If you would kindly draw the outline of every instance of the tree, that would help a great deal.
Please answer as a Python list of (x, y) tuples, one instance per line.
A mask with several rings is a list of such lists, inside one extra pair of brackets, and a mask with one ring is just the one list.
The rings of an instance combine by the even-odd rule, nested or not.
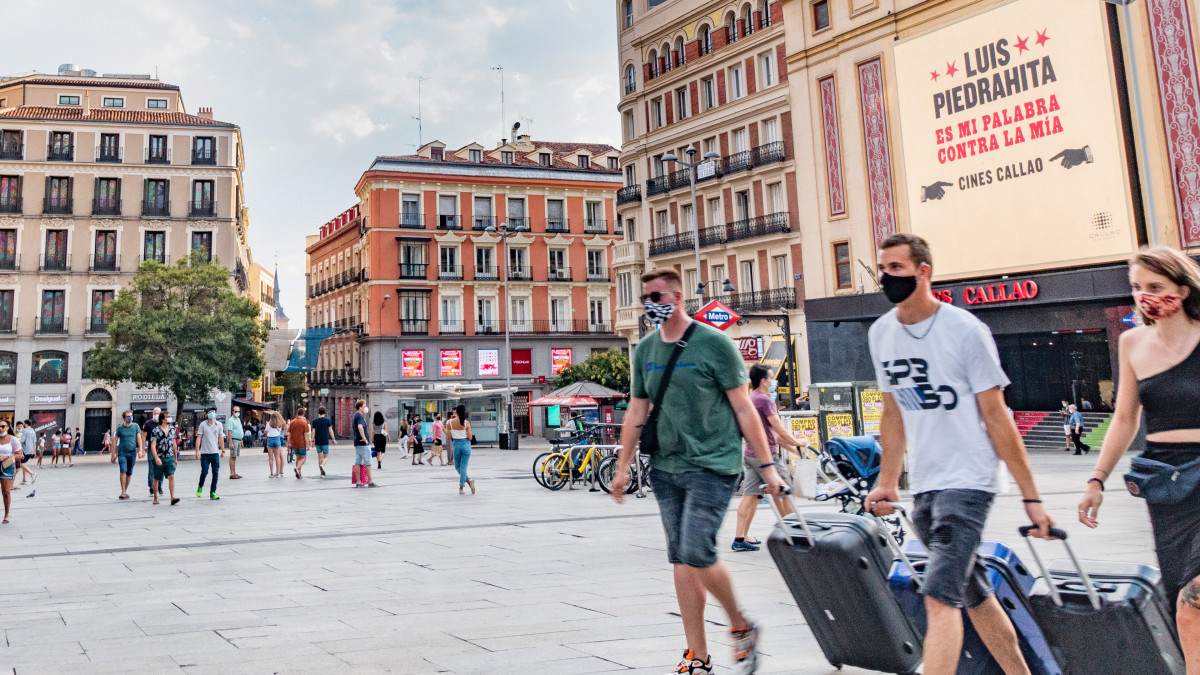
[(630, 364), (627, 354), (615, 349), (610, 349), (604, 352), (593, 353), (584, 361), (567, 367), (551, 383), (552, 389), (558, 389), (580, 381), (591, 381), (628, 395), (630, 388)]
[(229, 283), (229, 271), (215, 261), (205, 261), (195, 254), (171, 267), (150, 260), (142, 264), (132, 281), (106, 308), (111, 318), (108, 328), (109, 339), (97, 345), (90, 353), (88, 367), (91, 377), (113, 383), (132, 380), (136, 385), (169, 389), (177, 401), (177, 417), (185, 402), (207, 403), (213, 391), (236, 391), (246, 379), (260, 376), (266, 367), (263, 352), (269, 329), (260, 321), (258, 302), (235, 294)]

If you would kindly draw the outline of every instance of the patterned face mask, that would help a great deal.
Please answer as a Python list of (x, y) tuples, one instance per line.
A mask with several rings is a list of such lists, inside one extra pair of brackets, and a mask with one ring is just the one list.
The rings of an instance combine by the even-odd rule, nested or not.
[(673, 314), (676, 308), (674, 304), (655, 303), (647, 299), (648, 300), (643, 300), (643, 304), (647, 318), (654, 324), (661, 324), (667, 321)]
[(1165, 319), (1177, 313), (1182, 308), (1182, 296), (1175, 294), (1154, 295), (1144, 292), (1135, 292), (1133, 295), (1141, 311), (1145, 317), (1154, 320)]

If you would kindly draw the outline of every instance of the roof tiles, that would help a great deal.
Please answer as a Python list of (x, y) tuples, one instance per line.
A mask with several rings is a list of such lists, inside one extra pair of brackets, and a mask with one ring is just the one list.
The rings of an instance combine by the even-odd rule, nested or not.
[(167, 112), (102, 108), (92, 108), (86, 117), (81, 107), (21, 106), (0, 111), (0, 119), (60, 121), (76, 121), (194, 126), (225, 127), (234, 128), (234, 124), (205, 118), (180, 112)]

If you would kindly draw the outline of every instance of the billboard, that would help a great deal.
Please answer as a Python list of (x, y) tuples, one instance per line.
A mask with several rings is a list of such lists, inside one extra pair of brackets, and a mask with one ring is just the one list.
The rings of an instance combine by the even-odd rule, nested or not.
[(571, 365), (572, 351), (568, 348), (563, 349), (551, 349), (552, 365), (552, 375), (558, 375)]
[(532, 375), (532, 349), (511, 349), (511, 373), (514, 375)]
[(931, 242), (938, 279), (1101, 262), (1127, 257), (1136, 247), (1125, 162), (1103, 3), (1088, 0), (1017, 0), (895, 45), (894, 61), (910, 230)]
[(424, 377), (424, 350), (402, 350), (402, 377)]
[(483, 376), (494, 376), (499, 375), (499, 349), (478, 349), (478, 375)]
[(452, 350), (444, 349), (440, 351), (440, 373), (442, 377), (461, 377), (463, 374), (462, 359), (462, 350)]

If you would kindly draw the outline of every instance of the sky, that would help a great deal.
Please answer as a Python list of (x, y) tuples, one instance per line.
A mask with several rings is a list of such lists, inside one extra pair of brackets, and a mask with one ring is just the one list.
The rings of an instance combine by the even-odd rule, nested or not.
[[(304, 324), (304, 237), (355, 203), (353, 186), (377, 155), (413, 153), (418, 144), (417, 82), (420, 77), (424, 142), (437, 139), (458, 148), (474, 140), (492, 148), (516, 121), (537, 140), (619, 143), (617, 48), (615, 6), (610, 0), (83, 0), (47, 2), (0, 0), (6, 27), (0, 75), (31, 71), (55, 73), (60, 64), (71, 63), (103, 73), (157, 73), (162, 81), (179, 85), (188, 113), (211, 106), (215, 119), (240, 125), (244, 141), (246, 202), (250, 209), (250, 243), (255, 261), (270, 267), (278, 257), (281, 300), (294, 328)], [(501, 123), (499, 66), (503, 66), (506, 119)]]

